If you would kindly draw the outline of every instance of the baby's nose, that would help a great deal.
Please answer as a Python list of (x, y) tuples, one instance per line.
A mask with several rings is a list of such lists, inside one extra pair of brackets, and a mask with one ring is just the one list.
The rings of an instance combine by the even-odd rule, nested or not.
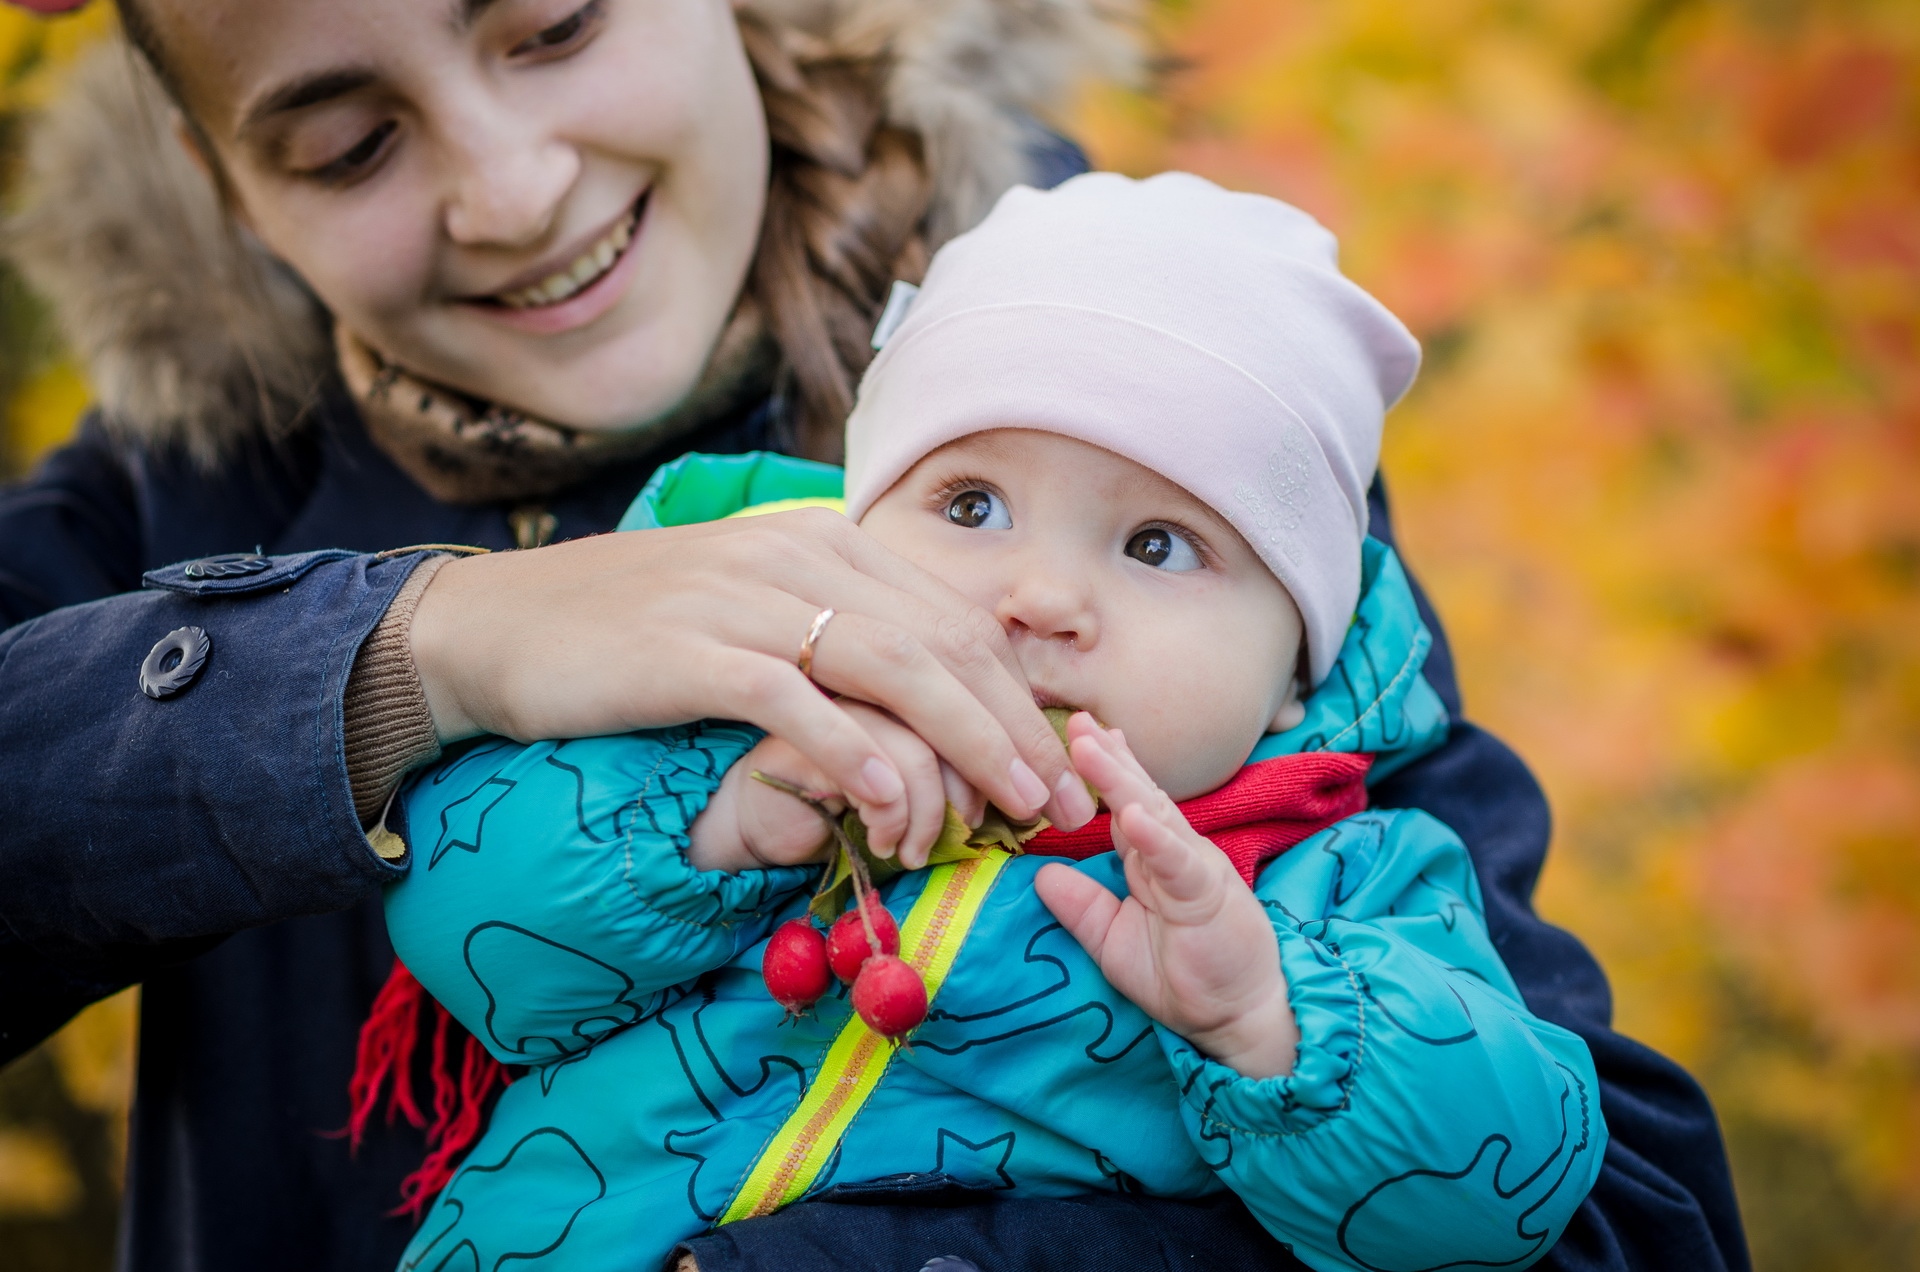
[(1068, 576), (1028, 576), (1008, 593), (1000, 609), (1000, 618), (1011, 636), (1026, 635), (1043, 640), (1060, 642), (1082, 650), (1090, 648), (1098, 639), (1098, 624), (1087, 588)]

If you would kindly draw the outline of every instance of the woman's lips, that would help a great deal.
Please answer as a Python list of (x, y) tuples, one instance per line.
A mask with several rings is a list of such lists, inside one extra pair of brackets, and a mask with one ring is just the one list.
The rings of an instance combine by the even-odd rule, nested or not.
[[(622, 299), (636, 269), (637, 247), (644, 234), (651, 199), (643, 194), (633, 214), (633, 223), (625, 243), (609, 267), (578, 290), (552, 303), (511, 305), (493, 297), (461, 303), (490, 320), (530, 334), (557, 334), (586, 326), (604, 315)], [(533, 287), (517, 289), (516, 301), (522, 300), (541, 283)]]

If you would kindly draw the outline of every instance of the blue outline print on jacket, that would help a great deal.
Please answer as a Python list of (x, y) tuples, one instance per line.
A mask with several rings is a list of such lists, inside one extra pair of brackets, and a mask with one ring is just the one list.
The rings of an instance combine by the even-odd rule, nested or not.
[[(1433, 1272), (1462, 1267), (1508, 1267), (1524, 1262), (1538, 1253), (1552, 1231), (1544, 1227), (1528, 1230), (1528, 1220), (1558, 1192), (1580, 1154), (1589, 1147), (1589, 1096), (1585, 1082), (1563, 1064), (1560, 1069), (1568, 1084), (1561, 1098), (1562, 1128), (1560, 1139), (1550, 1154), (1511, 1187), (1502, 1185), (1515, 1147), (1507, 1135), (1486, 1136), (1466, 1166), (1453, 1172), (1419, 1169), (1395, 1176), (1375, 1186), (1348, 1210), (1337, 1230), (1341, 1251), (1370, 1272)], [(1443, 1204), (1455, 1194), (1454, 1182), (1469, 1179), (1486, 1199), (1488, 1213), (1512, 1213), (1511, 1246), (1474, 1251), (1476, 1257), (1458, 1258), (1442, 1264), (1407, 1262), (1406, 1252), (1419, 1248), (1418, 1234), (1407, 1232), (1384, 1216), (1431, 1213), (1435, 1201), (1420, 1199), (1420, 1191), (1432, 1191)], [(1569, 1097), (1578, 1098), (1579, 1136), (1569, 1152), (1568, 1140), (1572, 1133), (1567, 1106)], [(1559, 1173), (1548, 1176), (1557, 1161)]]
[[(575, 1140), (559, 1128), (545, 1127), (529, 1133), (515, 1143), (498, 1163), (465, 1165), (453, 1179), (433, 1212), (436, 1217), (451, 1212), (451, 1221), (422, 1248), (418, 1257), (401, 1265), (402, 1272), (494, 1272), (509, 1261), (538, 1259), (553, 1252), (567, 1239), (580, 1214), (606, 1194), (606, 1179)], [(537, 1194), (546, 1222), (522, 1206), (478, 1205), (470, 1208), (461, 1197), (463, 1183), (475, 1176), (504, 1174), (540, 1179), (539, 1190), (527, 1193), (528, 1206)], [(552, 1204), (556, 1194), (564, 1199), (559, 1206)]]

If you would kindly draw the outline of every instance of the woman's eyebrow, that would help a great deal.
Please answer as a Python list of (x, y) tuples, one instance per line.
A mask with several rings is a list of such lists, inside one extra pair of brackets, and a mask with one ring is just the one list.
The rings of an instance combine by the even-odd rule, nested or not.
[(465, 30), (480, 18), (488, 8), (492, 7), (499, 0), (455, 0), (455, 25), (457, 30)]
[(275, 116), (302, 109), (346, 95), (365, 87), (376, 79), (375, 71), (365, 68), (334, 68), (301, 76), (266, 93), (245, 111), (236, 135), (243, 138), (250, 131)]

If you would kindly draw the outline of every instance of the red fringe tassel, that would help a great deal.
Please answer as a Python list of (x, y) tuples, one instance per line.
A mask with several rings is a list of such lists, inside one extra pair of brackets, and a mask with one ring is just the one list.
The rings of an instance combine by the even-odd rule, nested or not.
[[(478, 1137), (492, 1096), (512, 1081), (508, 1071), (418, 983), (397, 959), (360, 1032), (354, 1072), (349, 1086), (350, 1113), (347, 1131), (352, 1149), (357, 1151), (385, 1089), (387, 1096), (385, 1120), (391, 1126), (398, 1117), (426, 1133), (428, 1156), (401, 1184), (401, 1203), (391, 1214), (410, 1214), (416, 1221), (452, 1177), (460, 1161)], [(413, 1069), (425, 1011), (433, 1013), (433, 1031), (429, 1073), (433, 1088), (431, 1122), (422, 1111), (414, 1092)], [(459, 1052), (458, 1070), (449, 1060), (456, 1047)]]

